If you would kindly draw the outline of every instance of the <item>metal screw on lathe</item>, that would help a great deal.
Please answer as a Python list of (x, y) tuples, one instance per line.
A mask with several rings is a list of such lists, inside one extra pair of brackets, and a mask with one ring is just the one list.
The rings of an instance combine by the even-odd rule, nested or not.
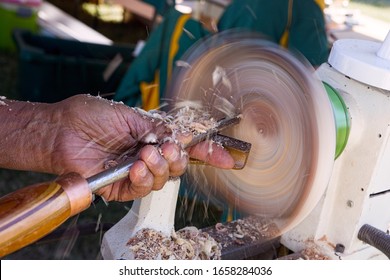
[(338, 243), (337, 245), (336, 243), (335, 252), (338, 253), (344, 253), (345, 249), (345, 246), (342, 244)]

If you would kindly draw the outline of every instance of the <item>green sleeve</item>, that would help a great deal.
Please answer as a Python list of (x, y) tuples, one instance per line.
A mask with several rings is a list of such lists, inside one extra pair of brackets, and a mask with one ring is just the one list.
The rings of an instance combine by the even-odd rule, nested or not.
[[(234, 0), (225, 10), (218, 23), (218, 30), (223, 31), (229, 29), (242, 29), (259, 33), (266, 36), (272, 42), (279, 43), (281, 38), (287, 27), (288, 15), (288, 8), (289, 0)], [(297, 51), (304, 55), (309, 61), (313, 65), (317, 66), (326, 61), (328, 56), (328, 45), (324, 17), (323, 12), (314, 0), (294, 0), (293, 5), (292, 19), (289, 31), (289, 36), (288, 47)]]
[(285, 29), (287, 22), (287, 14), (288, 0), (235, 0), (225, 10), (218, 22), (218, 30), (221, 31), (232, 29), (244, 30), (258, 33), (264, 36), (269, 40), (278, 43)]
[[(179, 47), (173, 59), (173, 65), (172, 70), (176, 69), (176, 62), (181, 59), (186, 52), (196, 43), (197, 43), (204, 38), (210, 34), (202, 25), (199, 21), (193, 19), (189, 19), (184, 26), (184, 30), (179, 38), (178, 43)], [(169, 81), (167, 77), (167, 71), (161, 71), (160, 74), (161, 91), (160, 96), (165, 96), (165, 90)]]
[(243, 28), (252, 29), (255, 21), (258, 16), (250, 11), (256, 8), (252, 5), (256, 5), (254, 2), (251, 6), (247, 1), (243, 1), (244, 3), (240, 1), (232, 1), (232, 3), (228, 6), (226, 8), (219, 20), (217, 25), (218, 31), (222, 31), (234, 28)]
[(134, 59), (123, 78), (115, 94), (114, 98), (115, 100), (124, 102), (128, 106), (141, 106), (141, 97), (140, 86), (141, 82), (151, 82), (154, 80), (156, 71), (163, 67), (166, 62), (166, 57), (168, 54), (170, 38), (178, 17), (180, 15), (172, 8), (167, 14), (163, 21), (160, 23), (156, 29), (152, 31), (150, 36), (147, 40), (144, 47), (139, 56)]
[(289, 44), (289, 48), (296, 49), (307, 58), (312, 65), (317, 66), (327, 61), (329, 50), (325, 24), (324, 14), (320, 7), (316, 4), (314, 0), (293, 1), (295, 2), (293, 13), (293, 20), (290, 31)]
[[(168, 78), (167, 72), (169, 60), (169, 54), (171, 47), (172, 39), (172, 35), (175, 29), (178, 20), (182, 14), (172, 8), (166, 15), (163, 22), (152, 32), (139, 56), (134, 60), (127, 71), (118, 88), (114, 97), (114, 100), (121, 101), (130, 106), (141, 106), (141, 97), (140, 86), (141, 82), (152, 82), (155, 78), (156, 71), (159, 70), (159, 75), (160, 97), (163, 96)], [(177, 42), (179, 47), (173, 59), (174, 68), (175, 62), (196, 42), (209, 33), (203, 28), (201, 23), (193, 19), (189, 19), (184, 25), (184, 29)]]
[(161, 49), (162, 35), (161, 30), (156, 29), (148, 39), (140, 54), (134, 59), (123, 77), (114, 97), (115, 100), (124, 102), (127, 106), (140, 106), (141, 102), (141, 94), (139, 86), (141, 82), (152, 82), (157, 68), (158, 58)]

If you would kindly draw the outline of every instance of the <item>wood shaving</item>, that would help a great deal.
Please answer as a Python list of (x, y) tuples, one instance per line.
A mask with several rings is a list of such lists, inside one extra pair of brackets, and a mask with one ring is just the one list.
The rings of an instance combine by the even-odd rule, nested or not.
[(217, 125), (217, 121), (209, 114), (199, 102), (193, 101), (184, 101), (176, 104), (174, 114), (164, 119), (168, 127), (175, 133), (192, 133), (193, 135), (197, 135), (205, 132), (213, 128)]
[(6, 100), (6, 97), (4, 96), (0, 96), (0, 106), (7, 106), (9, 105), (2, 100)]
[(177, 60), (176, 62), (176, 66), (179, 67), (191, 68), (191, 66), (188, 62), (180, 60)]
[(280, 236), (280, 232), (277, 226), (273, 223), (263, 218), (254, 216), (250, 216), (242, 219), (238, 219), (234, 221), (224, 224), (218, 223), (213, 227), (209, 228), (206, 230), (217, 242), (221, 244), (222, 248), (231, 248), (239, 246), (261, 242), (265, 240), (269, 240)]
[(276, 224), (266, 219), (259, 217), (254, 216), (250, 216), (245, 218), (236, 220), (236, 232), (235, 230), (236, 235), (250, 236), (253, 239), (274, 238), (279, 236), (280, 232)]
[(194, 101), (183, 101), (175, 104), (175, 108), (170, 112), (168, 114), (164, 112), (156, 110), (149, 111), (145, 111), (139, 108), (133, 108), (136, 112), (142, 115), (146, 118), (149, 118), (154, 121), (158, 120), (163, 122), (166, 126), (166, 127), (172, 131), (172, 136), (165, 139), (161, 142), (170, 141), (175, 141), (177, 134), (186, 134), (191, 133), (195, 136), (216, 127), (217, 122), (203, 106), (200, 102)]
[(231, 93), (232, 89), (232, 85), (228, 77), (225, 69), (220, 66), (216, 66), (212, 74), (212, 79), (214, 88), (220, 81)]
[(134, 259), (143, 260), (219, 260), (221, 257), (221, 246), (207, 233), (194, 227), (186, 227), (172, 234), (172, 236), (168, 237), (157, 231), (150, 229), (142, 229), (132, 238), (128, 241), (127, 245), (134, 255)]
[(318, 249), (314, 241), (311, 240), (306, 242), (306, 246), (304, 250), (301, 253), (300, 251), (301, 257), (302, 259), (307, 260), (330, 260), (330, 258), (322, 254)]
[(104, 169), (109, 169), (117, 166), (118, 165), (118, 161), (114, 160), (106, 160), (108, 161), (104, 162)]
[(215, 226), (215, 230), (216, 229), (218, 233), (222, 233), (227, 232), (227, 228), (221, 223), (217, 223)]
[(156, 134), (152, 133), (149, 133), (145, 136), (144, 141), (149, 144), (157, 143), (158, 141)]

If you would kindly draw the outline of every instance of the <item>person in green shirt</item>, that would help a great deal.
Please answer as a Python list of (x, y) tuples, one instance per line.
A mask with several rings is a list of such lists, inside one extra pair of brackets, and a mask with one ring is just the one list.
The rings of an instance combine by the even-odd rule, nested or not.
[(315, 68), (327, 60), (329, 49), (326, 31), (325, 20), (323, 12), (325, 5), (323, 0), (240, 0), (233, 0), (223, 13), (218, 22), (218, 31), (237, 29), (257, 32), (266, 36), (266, 38), (282, 46), (300, 52)]
[[(323, 9), (325, 5), (323, 0), (233, 0), (221, 16), (217, 26), (219, 32), (233, 29), (254, 31), (264, 35), (270, 40), (287, 48), (300, 52), (315, 68), (326, 61), (329, 51)], [(188, 14), (182, 14), (171, 5), (164, 14), (164, 19), (151, 34), (139, 56), (134, 60), (123, 78), (113, 98), (118, 101), (123, 101), (126, 105), (141, 107), (146, 110), (159, 108), (161, 100), (164, 96), (164, 90), (171, 77), (175, 64), (192, 45), (211, 33), (200, 22), (194, 19)]]
[(183, 14), (171, 7), (166, 13), (163, 20), (151, 34), (141, 52), (133, 61), (122, 80), (115, 94), (114, 99), (123, 102), (127, 105), (141, 107), (146, 111), (159, 108), (161, 99), (164, 95), (164, 91), (169, 80), (170, 80), (176, 61), (180, 59), (183, 55), (195, 42), (209, 34), (199, 21), (193, 19), (190, 14)]

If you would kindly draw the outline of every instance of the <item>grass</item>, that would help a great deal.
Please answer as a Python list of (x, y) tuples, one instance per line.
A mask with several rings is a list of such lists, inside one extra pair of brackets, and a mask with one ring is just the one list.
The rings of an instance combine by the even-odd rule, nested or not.
[(364, 15), (380, 20), (390, 23), (390, 0), (380, 0), (362, 1), (358, 1), (354, 0), (356, 1), (350, 1), (349, 6), (349, 8), (353, 9), (357, 9), (361, 11)]
[(114, 5), (104, 4), (97, 5), (93, 3), (83, 3), (82, 8), (88, 13), (93, 16), (97, 17), (103, 21), (108, 22), (121, 22), (125, 19), (124, 18), (123, 16), (124, 12), (122, 7), (118, 5)]
[(351, 0), (350, 3), (352, 2), (357, 3), (363, 3), (367, 5), (376, 6), (386, 6), (390, 5), (390, 0)]

